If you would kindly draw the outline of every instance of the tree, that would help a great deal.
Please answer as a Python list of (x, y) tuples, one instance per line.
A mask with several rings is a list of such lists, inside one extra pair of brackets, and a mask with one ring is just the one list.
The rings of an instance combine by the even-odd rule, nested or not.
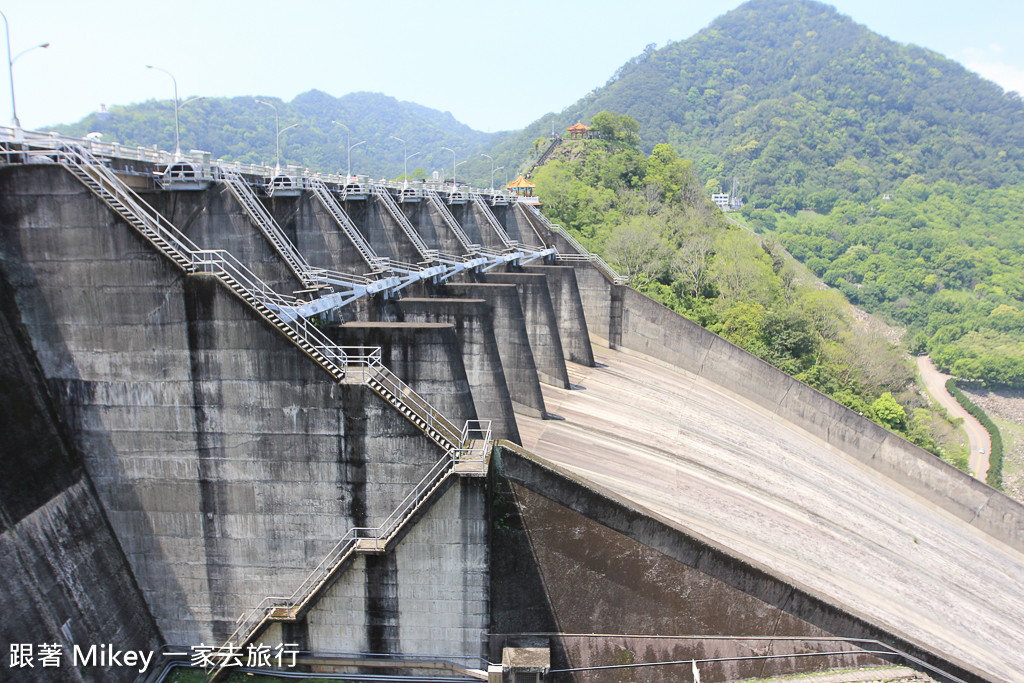
[(906, 426), (906, 413), (904, 409), (892, 396), (891, 392), (885, 392), (871, 404), (871, 411), (873, 416), (876, 421), (892, 430), (903, 430)]
[(607, 244), (607, 254), (612, 263), (621, 268), (629, 280), (629, 284), (634, 287), (639, 287), (650, 282), (664, 269), (670, 250), (663, 240), (657, 222), (652, 218), (645, 216), (638, 216), (613, 230)]

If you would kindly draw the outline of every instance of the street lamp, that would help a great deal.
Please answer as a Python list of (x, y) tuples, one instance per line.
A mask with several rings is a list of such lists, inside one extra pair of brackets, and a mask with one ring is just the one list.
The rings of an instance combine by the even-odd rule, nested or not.
[(17, 115), (16, 108), (15, 93), (13, 77), (13, 65), (18, 58), (30, 51), (39, 48), (46, 48), (51, 44), (47, 42), (25, 49), (12, 58), (9, 31), (9, 25), (6, 15), (0, 10), (0, 16), (2, 16), (4, 21), (7, 46), (7, 53), (9, 69), (9, 76), (12, 106), (12, 118), (14, 128), (20, 130), (21, 126)]
[(368, 141), (366, 139), (348, 147), (348, 162), (349, 169), (348, 171), (350, 179), (351, 177), (351, 150), (360, 145), (364, 144)]
[(174, 109), (175, 131), (175, 155), (174, 157), (177, 162), (181, 157), (180, 140), (179, 109), (192, 102), (205, 99), (205, 97), (197, 96), (179, 103), (176, 79), (172, 73), (164, 69), (150, 65), (146, 65), (146, 69), (153, 69), (164, 73), (171, 77), (174, 87)]
[(268, 106), (274, 110), (275, 114), (276, 144), (275, 149), (276, 158), (275, 175), (280, 172), (280, 135), (287, 130), (297, 127), (298, 123), (292, 124), (282, 129), (280, 128), (279, 119), (279, 113), (277, 107), (271, 103), (254, 97), (255, 102)]
[(446, 147), (441, 147), (441, 149), (452, 152), (453, 156), (453, 189), (452, 187), (453, 193), (456, 185), (455, 180), (455, 170), (457, 166), (456, 161), (456, 153), (454, 149)]
[(492, 188), (494, 187), (493, 176), (495, 172), (499, 171), (504, 169), (504, 166), (503, 166), (492, 169), (491, 178), (491, 190), (493, 194), (494, 189)]
[(390, 135), (390, 137), (403, 143), (404, 167), (404, 173), (403, 190), (408, 187), (408, 176), (407, 163), (409, 159), (421, 153), (417, 152), (411, 155), (407, 155), (407, 145), (405, 140), (396, 136)]
[(491, 191), (493, 194), (493, 182), (494, 162), (493, 158), (489, 155), (485, 154), (480, 155), (489, 159), (491, 163)]
[(351, 151), (353, 148), (365, 143), (366, 140), (360, 142), (353, 145), (351, 143), (350, 129), (343, 123), (334, 119), (332, 123), (339, 125), (345, 129), (347, 134), (347, 160), (348, 164), (347, 169), (347, 174), (350, 179), (351, 176)]

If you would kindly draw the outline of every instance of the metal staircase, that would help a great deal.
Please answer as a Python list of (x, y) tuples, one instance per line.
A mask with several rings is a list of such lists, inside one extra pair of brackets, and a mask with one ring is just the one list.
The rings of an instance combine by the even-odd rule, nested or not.
[(479, 193), (470, 191), (470, 196), (473, 203), (484, 215), (488, 223), (495, 231), (499, 238), (507, 249), (518, 249), (519, 245), (509, 237), (504, 228), (490, 209), (488, 204)]
[(374, 270), (380, 270), (384, 265), (381, 258), (377, 256), (372, 247), (366, 240), (324, 182), (318, 178), (310, 178), (309, 186), (314, 194), (358, 251), (360, 255), (370, 268)]
[(490, 421), (468, 420), (461, 430), (381, 363), (381, 350), (337, 346), (302, 316), (282, 314), (297, 305), (296, 298), (280, 295), (225, 250), (202, 250), (161, 216), (109, 169), (82, 149), (62, 145), (58, 148), (46, 148), (45, 158), (62, 165), (161, 252), (187, 273), (206, 273), (214, 275), (262, 317), (277, 328), (337, 381), (364, 383), (444, 450), (444, 455), (382, 524), (373, 528), (351, 528), (289, 598), (269, 597), (240, 619), (230, 639), (210, 656), (215, 665), (210, 671), (214, 679), (227, 671), (237, 654), (271, 620), (296, 620), (355, 552), (383, 552), (404, 526), (453, 474), (484, 476), (491, 444)]
[(220, 170), (223, 181), (245, 210), (253, 224), (262, 232), (304, 287), (316, 289), (325, 285), (312, 277), (310, 265), (292, 244), (241, 175), (231, 170), (222, 167)]
[(604, 276), (615, 284), (622, 285), (628, 284), (628, 278), (621, 276), (601, 257), (588, 251), (574, 236), (561, 226), (553, 223), (548, 219), (534, 206), (521, 204), (529, 216), (552, 232), (564, 238), (576, 252), (575, 254), (567, 254), (557, 253), (556, 261), (570, 262), (577, 261), (585, 261), (592, 262)]
[(234, 632), (220, 648), (208, 657), (213, 664), (208, 670), (211, 680), (215, 680), (231, 668), (233, 659), (272, 621), (296, 621), (308, 610), (322, 592), (357, 553), (377, 554), (386, 552), (389, 545), (403, 529), (406, 523), (420, 511), (453, 475), (485, 476), (491, 439), (490, 422), (483, 421), (474, 423), (468, 421), (461, 435), (461, 441), (468, 445), (455, 454), (446, 453), (414, 487), (390, 515), (377, 527), (356, 527), (348, 531), (288, 597), (267, 597), (260, 604), (239, 618)]
[(438, 254), (436, 250), (429, 249), (411, 222), (391, 195), (389, 190), (386, 186), (379, 184), (372, 184), (372, 193), (381, 199), (388, 212), (399, 225), (413, 244), (423, 260), (428, 262), (436, 260)]
[(434, 189), (425, 188), (424, 193), (431, 205), (436, 209), (468, 254), (472, 254), (478, 252), (481, 246), (472, 242), (440, 196)]

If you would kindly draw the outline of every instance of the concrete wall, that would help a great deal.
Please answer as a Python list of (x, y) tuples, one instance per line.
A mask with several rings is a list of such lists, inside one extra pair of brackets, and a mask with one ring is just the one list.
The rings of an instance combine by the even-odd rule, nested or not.
[[(63, 169), (54, 166), (7, 169), (3, 181), (3, 269), (35, 356), (111, 524), (158, 626), (169, 643), (209, 643), (228, 635), (238, 615), (270, 595), (287, 595), (350, 526), (378, 525), (442, 455), (440, 450), (385, 402), (363, 386), (340, 385), (211, 276), (185, 276)], [(206, 226), (216, 247), (214, 223)]]
[(267, 201), (268, 209), (287, 234), (294, 235), (294, 245), (312, 266), (358, 275), (369, 272), (370, 268), (334, 219), (312, 192), (306, 192), (296, 197), (275, 197)]
[[(466, 249), (462, 244), (437, 210), (428, 202), (424, 202), (417, 214), (414, 224), (418, 226), (430, 224), (437, 244), (427, 243), (443, 252), (458, 255), (466, 254)], [(448, 206), (450, 211), (456, 207)]]
[(459, 428), (468, 420), (476, 420), (477, 416), (454, 327), (448, 324), (429, 322), (354, 322), (328, 328), (328, 335), (340, 346), (380, 347), (383, 364), (393, 372), (442, 414), (446, 416)]
[(464, 204), (448, 205), (456, 219), (473, 242), (494, 250), (502, 251), (506, 248), (504, 243), (493, 228), (472, 201)]
[(514, 285), (471, 283), (448, 283), (444, 289), (452, 296), (486, 300), (491, 309), (495, 335), (501, 342), (498, 347), (500, 358), (511, 400), (516, 411), (536, 417), (545, 417), (544, 402), (539, 383), (539, 377), (518, 292)]
[(485, 479), (455, 478), (384, 555), (360, 555), (306, 616), (310, 647), (317, 651), (391, 653), (475, 657), (485, 657), (484, 637), (489, 623), (489, 565)]
[(343, 207), (372, 247), (377, 255), (408, 263), (418, 263), (423, 259), (412, 242), (387, 210), (380, 200), (371, 195), (362, 200), (352, 200), (343, 202)]
[[(852, 651), (858, 648), (835, 641), (818, 642), (777, 640), (781, 638), (862, 638), (880, 640), (970, 680), (978, 680), (954, 662), (943, 661), (849, 613), (838, 610), (800, 587), (770, 575), (765, 569), (729, 554), (714, 542), (629, 505), (604, 490), (527, 455), (502, 447), (494, 462), (492, 518), (492, 661), (506, 642), (522, 641), (527, 634), (548, 633), (570, 634), (550, 638), (553, 648), (552, 668), (603, 666), (645, 661), (668, 661), (724, 657), (755, 657), (769, 653)], [(871, 655), (823, 655), (783, 660), (754, 659), (701, 665), (702, 680), (714, 681), (766, 676), (829, 668), (882, 663)], [(689, 668), (654, 667), (647, 669), (592, 671), (578, 675), (581, 681), (655, 681), (689, 680)], [(633, 634), (641, 637), (604, 636), (587, 634)]]
[[(143, 198), (162, 215), (199, 246), (206, 249), (225, 249), (278, 292), (289, 295), (303, 287), (260, 230), (254, 225), (242, 206), (224, 184), (215, 183), (203, 191), (166, 191), (143, 193)], [(286, 232), (287, 237), (295, 244), (295, 234)]]
[[(162, 641), (125, 557), (84, 472), (81, 456), (70, 444), (66, 427), (61, 423), (43, 375), (20, 323), (7, 280), (12, 253), (1, 246), (0, 288), (0, 434), (4, 434), (0, 462), (4, 476), (0, 478), (0, 592), (4, 616), (0, 621), (0, 642), (4, 643), (6, 676), (21, 681), (96, 681), (130, 681), (136, 678), (139, 667), (73, 667), (72, 645), (114, 644), (116, 648), (153, 652)], [(34, 668), (10, 667), (7, 655), (11, 644), (29, 644), (35, 649), (42, 643), (61, 645), (60, 668), (43, 668), (37, 654)], [(0, 223), (4, 245), (9, 245), (6, 224)], [(9, 210), (11, 196), (0, 202)], [(4, 183), (4, 171), (0, 171), (0, 184)]]
[(477, 415), (482, 419), (491, 420), (493, 438), (520, 442), (513, 406), (502, 366), (499, 348), (489, 305), (483, 300), (439, 298), (404, 298), (399, 303), (404, 319), (409, 322), (427, 322), (446, 323), (454, 327)]
[(587, 366), (594, 366), (594, 361), (589, 332), (574, 269), (566, 266), (531, 266), (524, 266), (524, 272), (545, 275), (553, 307), (564, 357), (567, 360)]
[(512, 203), (507, 205), (490, 206), (491, 210), (502, 225), (511, 239), (520, 243), (539, 248), (543, 247), (543, 243), (538, 234), (533, 228), (532, 224), (515, 205)]
[(723, 388), (777, 414), (782, 419), (813, 434), (995, 538), (1018, 549), (1024, 549), (1024, 506), (892, 433), (671, 310), (628, 287), (610, 284), (590, 263), (578, 265), (576, 270), (589, 330), (612, 347), (636, 350), (718, 383)]
[(527, 332), (539, 376), (542, 381), (561, 388), (568, 389), (569, 383), (558, 322), (545, 276), (541, 274), (517, 273), (499, 273), (487, 272), (486, 279), (487, 283), (502, 284), (511, 284), (516, 286), (525, 318)]

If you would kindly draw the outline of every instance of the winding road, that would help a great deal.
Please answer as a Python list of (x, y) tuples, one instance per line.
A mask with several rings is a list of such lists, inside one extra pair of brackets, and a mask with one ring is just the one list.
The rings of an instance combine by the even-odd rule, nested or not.
[(946, 389), (944, 384), (951, 376), (938, 371), (929, 356), (917, 356), (917, 365), (926, 389), (931, 396), (953, 416), (963, 418), (970, 448), (969, 467), (976, 478), (985, 481), (989, 465), (989, 455), (991, 451), (990, 435), (978, 420), (968, 413)]

